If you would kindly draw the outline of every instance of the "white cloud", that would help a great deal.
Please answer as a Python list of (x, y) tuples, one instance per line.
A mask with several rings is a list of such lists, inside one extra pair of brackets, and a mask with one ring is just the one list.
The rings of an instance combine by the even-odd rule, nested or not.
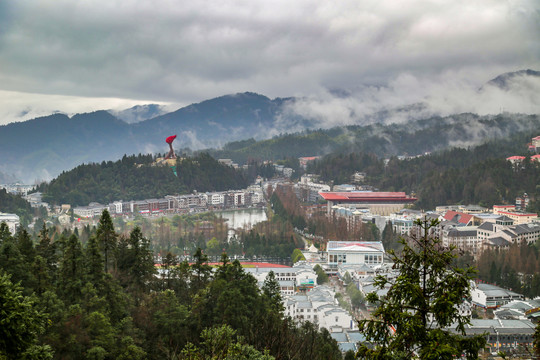
[[(339, 2), (302, 0), (251, 1), (247, 0), (201, 1), (182, 1), (160, 0), (145, 2), (134, 0), (83, 1), (63, 0), (37, 2), (28, 0), (0, 2), (0, 90), (32, 94), (71, 96), (58, 104), (58, 110), (70, 113), (75, 98), (86, 109), (93, 104), (118, 103), (119, 99), (131, 99), (129, 104), (140, 104), (149, 99), (153, 102), (187, 104), (226, 94), (253, 90), (271, 97), (321, 95), (328, 89), (357, 89), (363, 85), (387, 85), (392, 91), (371, 87), (362, 94), (368, 97), (388, 96), (398, 104), (401, 96), (414, 97), (398, 90), (408, 88), (415, 96), (427, 83), (430, 90), (438, 92), (437, 81), (442, 79), (452, 86), (464, 83), (474, 89), (499, 73), (527, 68), (540, 69), (539, 4), (536, 0), (460, 0), (456, 1), (424, 0), (344, 0)], [(361, 113), (370, 102), (361, 107), (349, 106)], [(18, 113), (25, 108), (10, 106), (12, 112)]]

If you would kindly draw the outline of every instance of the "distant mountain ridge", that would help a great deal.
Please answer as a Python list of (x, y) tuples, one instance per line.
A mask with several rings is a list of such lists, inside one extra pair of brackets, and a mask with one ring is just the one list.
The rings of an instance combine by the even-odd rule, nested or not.
[[(32, 182), (36, 179), (51, 179), (63, 171), (84, 163), (120, 159), (124, 154), (151, 153), (164, 153), (169, 150), (164, 138), (176, 133), (178, 137), (173, 145), (178, 149), (183, 148), (200, 149), (210, 147), (220, 147), (228, 142), (253, 137), (259, 139), (268, 138), (268, 130), (274, 126), (274, 122), (283, 105), (288, 99), (270, 99), (262, 95), (249, 93), (228, 95), (194, 104), (166, 114), (133, 124), (128, 124), (105, 110), (75, 115), (71, 117), (64, 114), (55, 114), (26, 121), (0, 126), (0, 172), (11, 174), (26, 182)], [(159, 109), (153, 107), (147, 107), (148, 113)]]
[(512, 81), (518, 78), (540, 78), (540, 71), (530, 70), (532, 69), (526, 69), (528, 70), (523, 70), (512, 72), (505, 73), (500, 75), (493, 79), (487, 82), (487, 85), (495, 86), (503, 90), (510, 90)]
[[(379, 135), (373, 134), (378, 124), (383, 125), (397, 115), (406, 128), (410, 122), (416, 128), (422, 120), (446, 121), (444, 131), (449, 131), (449, 136), (434, 146), (448, 146), (471, 142), (468, 138), (468, 131), (473, 130), (475, 134), (491, 134), (482, 123), (488, 121), (491, 117), (478, 117), (471, 120), (475, 128), (460, 124), (461, 134), (452, 128), (451, 117), (443, 118), (435, 116), (421, 103), (378, 111), (370, 115), (358, 115), (358, 125), (366, 127), (351, 132), (349, 126), (305, 138), (284, 137), (280, 135), (331, 127), (323, 118), (315, 119), (299, 115), (294, 109), (302, 99), (292, 98), (271, 98), (251, 92), (230, 94), (187, 106), (172, 112), (161, 114), (163, 107), (153, 104), (135, 107), (118, 112), (100, 111), (70, 116), (59, 113), (22, 122), (0, 126), (0, 172), (12, 175), (22, 181), (32, 183), (37, 179), (47, 180), (56, 177), (59, 173), (85, 163), (119, 159), (125, 154), (164, 153), (169, 150), (163, 139), (174, 134), (178, 136), (173, 145), (177, 149), (219, 149), (228, 143), (251, 139), (257, 141), (275, 138), (300, 142), (292, 154), (309, 155), (304, 152), (328, 153), (334, 147), (320, 138), (332, 138), (334, 133), (341, 133), (337, 147), (343, 147), (342, 140), (358, 144), (369, 137), (373, 152), (384, 154), (394, 154), (400, 151), (410, 152), (401, 140), (410, 137), (404, 135), (397, 138), (383, 132)], [(517, 72), (504, 74), (492, 80), (495, 84), (511, 86), (512, 79), (537, 78), (539, 72), (530, 69)], [(238, 158), (246, 158), (255, 154), (260, 154), (266, 143), (259, 143), (252, 148), (239, 150), (245, 152)], [(514, 125), (521, 129), (531, 123), (522, 116), (518, 116)], [(512, 120), (508, 121), (500, 134), (512, 133)], [(270, 157), (289, 149), (291, 144), (286, 143), (281, 150), (263, 155)], [(429, 127), (420, 130), (427, 134), (434, 129)], [(303, 142), (311, 144), (303, 149), (299, 144)], [(225, 155), (228, 151), (213, 151)], [(431, 137), (441, 139), (438, 133)], [(382, 141), (376, 141), (376, 136), (380, 136)]]
[(144, 105), (137, 105), (128, 109), (122, 110), (120, 111), (108, 110), (112, 115), (129, 124), (137, 123), (143, 121), (165, 114), (167, 111), (165, 107), (161, 105), (155, 104), (146, 104)]

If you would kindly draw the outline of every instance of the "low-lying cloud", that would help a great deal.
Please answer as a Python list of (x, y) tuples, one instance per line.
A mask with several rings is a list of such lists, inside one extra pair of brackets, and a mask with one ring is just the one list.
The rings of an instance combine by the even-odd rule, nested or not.
[(447, 116), (452, 114), (471, 113), (482, 115), (498, 114), (503, 112), (527, 114), (540, 114), (540, 77), (523, 75), (511, 77), (508, 81), (508, 89), (503, 89), (494, 84), (487, 83), (481, 84), (461, 74), (448, 72), (436, 77), (418, 77), (409, 73), (400, 75), (386, 86), (365, 86), (337, 95), (335, 91), (328, 91), (318, 96), (306, 97), (290, 103), (282, 115), (283, 118), (290, 118), (296, 115), (313, 120), (315, 127), (327, 128), (344, 125), (363, 125), (376, 122), (389, 123), (400, 123), (413, 119), (420, 119), (436, 115)]
[[(484, 81), (504, 72), (528, 68), (540, 69), (540, 23), (538, 19), (540, 4), (535, 0), (440, 1), (348, 0), (333, 2), (302, 0), (251, 1), (239, 0), (178, 2), (163, 0), (149, 2), (104, 0), (86, 1), (61, 0), (44, 2), (19, 0), (0, 2), (0, 89), (15, 94), (36, 94), (71, 97), (51, 99), (57, 110), (70, 114), (74, 98), (81, 102), (76, 112), (88, 111), (88, 107), (105, 109), (115, 107), (109, 103), (123, 99), (131, 105), (145, 103), (170, 103), (186, 105), (225, 94), (252, 91), (272, 97), (314, 97), (323, 99), (319, 112), (342, 103), (344, 107), (329, 114), (333, 118), (348, 118), (348, 108), (361, 115), (379, 107), (378, 103), (408, 104), (430, 98), (434, 108), (450, 112), (451, 108), (470, 109), (460, 89), (469, 86), (471, 95)], [(38, 112), (51, 107), (3, 102), (0, 123), (24, 118), (22, 111)], [(361, 102), (358, 106), (347, 100), (329, 100), (325, 89), (343, 89), (352, 91)], [(490, 96), (486, 106), (482, 95), (475, 95), (481, 111), (491, 112), (496, 98), (506, 99), (503, 93)], [(522, 101), (516, 98), (516, 104), (504, 104), (505, 110), (522, 109)]]

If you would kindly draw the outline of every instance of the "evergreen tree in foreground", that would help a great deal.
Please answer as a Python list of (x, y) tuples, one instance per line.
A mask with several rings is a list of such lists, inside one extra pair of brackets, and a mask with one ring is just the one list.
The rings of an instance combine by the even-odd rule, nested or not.
[(452, 359), (465, 355), (467, 359), (478, 359), (478, 351), (485, 345), (485, 338), (481, 335), (465, 337), (465, 325), (469, 323), (468, 317), (460, 315), (457, 307), (469, 294), (469, 285), (475, 271), (472, 267), (463, 269), (454, 266), (453, 261), (456, 256), (451, 248), (444, 248), (438, 238), (432, 236), (431, 231), (439, 221), (423, 219), (416, 222), (419, 235), (413, 235), (407, 241), (401, 240), (404, 247), (401, 255), (397, 257), (392, 250), (390, 254), (397, 270), (397, 277), (391, 280), (386, 276), (378, 275), (374, 284), (381, 289), (390, 284), (386, 297), (381, 298), (375, 293), (368, 294), (367, 301), (379, 304), (369, 320), (360, 320), (359, 329), (373, 345), (372, 349), (362, 343), (357, 353), (359, 359)]
[(52, 359), (53, 353), (49, 345), (40, 345), (38, 339), (39, 335), (44, 331), (47, 322), (45, 316), (36, 309), (35, 304), (35, 300), (22, 294), (22, 287), (18, 284), (13, 284), (10, 279), (10, 275), (0, 271), (0, 359)]

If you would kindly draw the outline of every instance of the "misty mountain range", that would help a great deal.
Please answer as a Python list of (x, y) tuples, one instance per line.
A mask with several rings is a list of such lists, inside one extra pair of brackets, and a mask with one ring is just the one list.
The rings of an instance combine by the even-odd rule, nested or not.
[[(163, 153), (167, 151), (166, 137), (175, 134), (179, 135), (174, 144), (175, 148), (196, 150), (212, 148), (220, 148), (229, 142), (247, 139), (261, 140), (306, 130), (333, 127), (333, 123), (328, 122), (328, 126), (319, 118), (303, 115), (291, 110), (303, 99), (291, 98), (277, 98), (272, 100), (263, 95), (247, 92), (207, 100), (166, 114), (163, 107), (155, 104), (139, 106), (119, 112), (103, 111), (75, 115), (71, 117), (63, 114), (55, 114), (26, 121), (0, 126), (0, 182), (17, 178), (22, 181), (48, 180), (63, 172), (83, 163), (120, 159), (124, 154), (151, 153)], [(460, 126), (460, 130), (453, 130), (450, 125), (445, 143), (459, 145), (462, 138), (470, 138), (468, 131), (474, 129), (476, 142), (482, 141), (481, 133), (490, 136), (505, 136), (519, 130), (540, 128), (537, 116), (533, 121), (517, 115), (515, 127), (505, 122), (504, 128), (493, 129), (497, 122), (489, 121), (490, 117), (470, 117), (470, 128)], [(368, 127), (372, 124), (389, 124), (399, 118), (401, 127), (407, 128), (407, 122), (438, 118), (428, 111), (425, 104), (419, 103), (406, 106), (385, 109), (368, 115), (347, 114), (356, 120), (355, 125)], [(525, 70), (517, 75), (513, 73), (504, 74), (492, 80), (488, 85), (511, 91), (511, 78), (517, 76), (538, 77), (539, 73), (531, 70)], [(314, 142), (303, 156), (308, 156), (325, 152)], [(363, 131), (355, 131), (353, 142), (362, 142)], [(443, 122), (452, 123), (454, 117), (445, 117)], [(398, 146), (394, 146), (394, 152), (405, 151)], [(508, 113), (506, 119), (514, 119)]]

